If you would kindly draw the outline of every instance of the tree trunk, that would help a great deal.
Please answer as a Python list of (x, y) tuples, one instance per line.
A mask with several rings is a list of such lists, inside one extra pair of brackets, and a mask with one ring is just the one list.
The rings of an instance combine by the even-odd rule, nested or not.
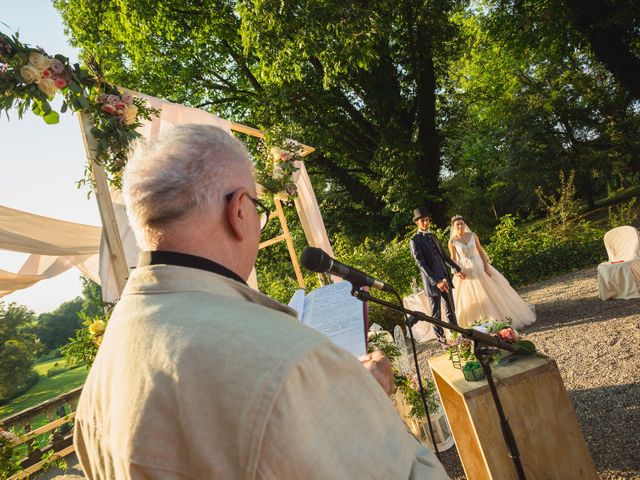
[[(575, 28), (584, 35), (589, 42), (593, 51), (596, 56), (626, 88), (635, 99), (640, 98), (640, 59), (633, 44), (638, 41), (637, 24), (639, 19), (640, 3), (636, 0), (621, 2), (601, 0), (587, 4), (581, 0), (565, 0), (564, 2), (573, 17)], [(627, 10), (626, 15), (622, 14), (623, 8)]]
[(442, 163), (440, 155), (440, 142), (439, 133), (436, 122), (436, 78), (431, 39), (425, 25), (418, 25), (416, 39), (420, 49), (416, 56), (417, 64), (416, 95), (416, 107), (417, 141), (422, 153), (417, 162), (416, 169), (420, 177), (420, 181), (423, 190), (417, 193), (416, 198), (430, 208), (435, 222), (441, 224), (445, 218), (446, 214), (440, 190), (440, 171)]

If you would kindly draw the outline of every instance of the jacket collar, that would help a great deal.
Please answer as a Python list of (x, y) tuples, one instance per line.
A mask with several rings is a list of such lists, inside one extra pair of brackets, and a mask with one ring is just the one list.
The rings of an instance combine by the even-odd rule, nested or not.
[(138, 263), (138, 267), (154, 265), (174, 265), (198, 269), (215, 273), (234, 280), (246, 285), (246, 283), (239, 275), (220, 264), (216, 262), (199, 256), (178, 252), (157, 250), (159, 251), (145, 251), (140, 254)]

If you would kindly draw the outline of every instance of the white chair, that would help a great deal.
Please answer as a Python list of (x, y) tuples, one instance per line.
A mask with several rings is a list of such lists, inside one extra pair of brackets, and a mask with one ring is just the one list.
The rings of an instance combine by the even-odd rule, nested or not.
[(603, 238), (609, 259), (598, 266), (598, 282), (599, 296), (601, 300), (607, 300), (613, 298), (627, 299), (640, 298), (640, 234), (637, 229), (632, 226), (621, 226), (608, 231)]

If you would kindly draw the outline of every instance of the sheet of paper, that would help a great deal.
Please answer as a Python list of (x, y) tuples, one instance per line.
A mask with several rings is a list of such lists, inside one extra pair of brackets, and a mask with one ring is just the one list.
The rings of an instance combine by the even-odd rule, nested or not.
[(328, 337), (338, 345), (358, 357), (366, 354), (366, 347), (363, 303), (351, 295), (351, 284), (347, 282), (340, 282), (319, 288), (311, 292), (305, 297), (303, 323), (308, 326), (317, 330)]
[(298, 289), (291, 298), (288, 304), (288, 306), (295, 310), (297, 314), (299, 320), (302, 321), (304, 311), (305, 297), (305, 293), (303, 289)]

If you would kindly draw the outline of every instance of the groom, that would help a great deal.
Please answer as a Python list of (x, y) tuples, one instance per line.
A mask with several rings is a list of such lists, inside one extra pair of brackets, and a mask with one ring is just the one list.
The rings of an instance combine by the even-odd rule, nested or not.
[[(457, 325), (452, 297), (450, 291), (453, 287), (450, 274), (446, 264), (450, 265), (456, 272), (455, 275), (464, 278), (461, 268), (447, 255), (443, 251), (437, 237), (429, 231), (431, 215), (427, 208), (419, 207), (414, 210), (413, 222), (418, 226), (418, 231), (410, 241), (411, 252), (421, 274), (425, 291), (428, 297), (433, 318), (441, 319), (441, 298), (445, 301), (445, 312), (447, 322)], [(445, 347), (446, 341), (443, 328), (439, 326), (434, 326), (434, 331), (440, 343)]]

